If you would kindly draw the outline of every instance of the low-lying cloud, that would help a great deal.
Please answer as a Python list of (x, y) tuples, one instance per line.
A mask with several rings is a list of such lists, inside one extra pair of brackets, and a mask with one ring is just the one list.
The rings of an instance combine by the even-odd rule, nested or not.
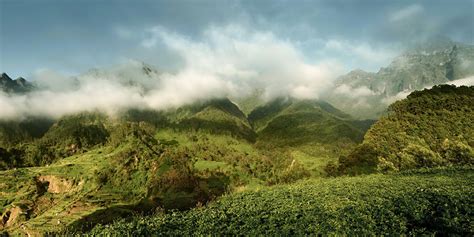
[(148, 36), (141, 42), (141, 46), (160, 54), (159, 44), (176, 53), (184, 62), (181, 68), (173, 73), (155, 70), (139, 62), (130, 61), (123, 65), (101, 70), (93, 70), (77, 77), (66, 77), (56, 72), (48, 70), (39, 70), (32, 79), (39, 89), (23, 95), (15, 95), (0, 93), (0, 119), (24, 118), (30, 116), (44, 116), (56, 118), (64, 115), (85, 111), (101, 111), (111, 115), (130, 108), (137, 108), (163, 110), (203, 100), (226, 97), (236, 98), (246, 96), (258, 88), (263, 91), (262, 99), (269, 99), (285, 95), (303, 99), (314, 99), (330, 88), (335, 77), (343, 72), (341, 65), (334, 61), (308, 62), (300, 51), (290, 41), (279, 38), (270, 32), (262, 32), (245, 29), (238, 26), (231, 25), (224, 27), (211, 27), (205, 31), (200, 39), (190, 39), (183, 35), (171, 32), (161, 27), (153, 27), (146, 30)]

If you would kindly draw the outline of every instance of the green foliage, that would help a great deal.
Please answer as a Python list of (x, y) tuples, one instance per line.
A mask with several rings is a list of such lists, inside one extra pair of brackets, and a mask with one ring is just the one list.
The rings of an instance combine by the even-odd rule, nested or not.
[(453, 140), (445, 139), (445, 140), (442, 145), (442, 153), (444, 157), (448, 160), (448, 162), (459, 164), (473, 164), (474, 162), (474, 149), (469, 145), (458, 140)]
[(400, 160), (399, 165), (400, 169), (406, 169), (426, 167), (433, 167), (443, 165), (444, 161), (439, 154), (433, 151), (426, 147), (415, 144), (410, 144), (405, 148), (404, 148), (399, 156), (401, 161)]
[(14, 146), (19, 143), (28, 142), (36, 138), (43, 136), (51, 126), (53, 123), (53, 121), (49, 119), (39, 118), (30, 118), (20, 121), (0, 121), (0, 147), (6, 148), (10, 148)]
[(105, 116), (97, 114), (81, 114), (79, 115), (65, 117), (56, 122), (41, 139), (40, 143), (50, 146), (68, 147), (72, 150), (76, 149), (89, 148), (99, 144), (104, 144), (106, 141), (109, 134), (104, 125)]
[(365, 135), (364, 142), (347, 157), (341, 157), (339, 172), (352, 174), (372, 172), (378, 169), (380, 171), (398, 170), (454, 164), (473, 164), (473, 151), (474, 117), (474, 87), (441, 85), (428, 90), (414, 92), (405, 99), (394, 103), (389, 108), (390, 112), (388, 116), (382, 118), (373, 125)]
[(468, 235), (472, 232), (474, 203), (471, 197), (474, 193), (472, 187), (474, 180), (472, 167), (461, 169), (438, 169), (392, 175), (374, 175), (359, 177), (345, 177), (307, 181), (287, 186), (280, 186), (257, 191), (238, 193), (224, 197), (204, 208), (198, 208), (185, 212), (175, 212), (168, 214), (159, 214), (152, 217), (136, 217), (118, 221), (111, 225), (96, 227), (89, 235), (117, 235), (150, 236), (173, 235), (263, 235), (267, 236), (296, 235), (410, 235)]

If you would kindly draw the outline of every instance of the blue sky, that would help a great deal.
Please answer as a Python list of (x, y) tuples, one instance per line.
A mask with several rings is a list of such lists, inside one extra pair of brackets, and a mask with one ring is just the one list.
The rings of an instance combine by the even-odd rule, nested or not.
[[(355, 1), (351, 0), (313, 1), (296, 0), (290, 1), (236, 1), (232, 0), (200, 1), (194, 0), (176, 1), (49, 0), (0, 0), (0, 71), (6, 72), (15, 77), (20, 76), (29, 77), (39, 70), (49, 69), (70, 75), (81, 73), (91, 68), (110, 66), (132, 59), (146, 62), (164, 70), (177, 70), (183, 62), (183, 52), (177, 53), (173, 43), (163, 43), (163, 32), (174, 37), (164, 37), (169, 40), (184, 40), (190, 45), (212, 44), (221, 33), (227, 37), (250, 37), (269, 33), (275, 41), (290, 44), (307, 62), (337, 61), (346, 70), (357, 68), (375, 71), (389, 62), (391, 58), (411, 45), (437, 38), (450, 37), (453, 41), (474, 44), (474, 0), (378, 1)], [(227, 35), (229, 26), (237, 31)]]

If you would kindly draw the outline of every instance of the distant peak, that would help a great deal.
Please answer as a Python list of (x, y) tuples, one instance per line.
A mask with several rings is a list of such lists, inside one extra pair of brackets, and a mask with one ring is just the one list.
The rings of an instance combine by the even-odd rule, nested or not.
[(28, 83), (26, 79), (22, 77), (20, 77), (15, 80), (14, 81), (18, 84), (24, 86), (26, 86), (27, 82)]
[(6, 73), (2, 73), (0, 78), (4, 80), (8, 80), (11, 81), (12, 80)]
[(437, 38), (429, 40), (423, 42), (419, 42), (411, 47), (407, 52), (408, 54), (415, 53), (419, 53), (421, 52), (428, 53), (436, 51), (450, 50), (458, 48), (457, 47), (460, 43), (455, 42), (448, 38), (444, 37), (441, 38)]
[(357, 75), (360, 74), (367, 74), (369, 73), (361, 69), (356, 69), (351, 71), (348, 73), (352, 75), (353, 74)]

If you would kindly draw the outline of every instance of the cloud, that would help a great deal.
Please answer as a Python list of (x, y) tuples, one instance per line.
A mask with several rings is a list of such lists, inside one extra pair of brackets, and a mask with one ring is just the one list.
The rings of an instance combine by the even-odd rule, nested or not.
[(351, 98), (365, 97), (368, 96), (377, 95), (377, 93), (373, 91), (366, 86), (362, 86), (354, 88), (348, 85), (344, 84), (341, 85), (335, 88), (334, 93), (347, 96)]
[(35, 71), (33, 75), (32, 80), (39, 88), (48, 89), (54, 91), (64, 91), (70, 89), (76, 88), (78, 85), (78, 81), (74, 78), (65, 76), (55, 71), (48, 69), (40, 69)]
[(474, 76), (469, 76), (471, 77), (468, 77), (452, 81), (446, 84), (450, 84), (458, 86), (474, 86)]
[(39, 86), (39, 90), (23, 95), (12, 95), (0, 94), (0, 105), (4, 108), (0, 112), (0, 118), (8, 119), (31, 116), (45, 116), (57, 118), (69, 114), (85, 111), (100, 111), (113, 115), (130, 108), (138, 108), (163, 110), (214, 98), (232, 97), (236, 98), (248, 95), (258, 89), (263, 90), (263, 99), (270, 99), (280, 96), (289, 96), (305, 99), (315, 99), (332, 86), (333, 79), (341, 73), (342, 67), (335, 61), (308, 62), (291, 41), (279, 38), (271, 32), (256, 31), (233, 25), (222, 27), (210, 27), (202, 33), (202, 37), (193, 39), (158, 26), (146, 29), (147, 37), (142, 40), (141, 45), (151, 51), (160, 52), (160, 45), (173, 52), (183, 60), (183, 65), (175, 72), (158, 71), (143, 63), (131, 60), (125, 64), (105, 69), (93, 70), (75, 77), (66, 77), (50, 70), (38, 70), (34, 77), (34, 82)]
[(205, 75), (210, 78), (217, 78), (231, 84), (236, 88), (244, 90), (232, 92), (237, 93), (245, 93), (250, 88), (264, 88), (266, 96), (271, 97), (286, 94), (299, 98), (317, 98), (319, 94), (330, 86), (333, 78), (341, 72), (341, 67), (338, 63), (329, 61), (321, 62), (317, 64), (306, 62), (302, 53), (289, 41), (280, 39), (270, 32), (253, 31), (236, 25), (229, 25), (225, 27), (211, 27), (204, 32), (201, 41), (195, 41), (175, 33), (170, 32), (160, 27), (151, 28), (148, 32), (154, 32), (151, 38), (145, 39), (142, 43), (147, 46), (152, 42), (162, 41), (167, 47), (175, 51), (184, 61), (185, 66), (183, 72), (191, 71), (198, 74)]
[[(386, 105), (389, 105), (396, 101), (404, 99), (411, 93), (415, 90), (406, 90), (401, 92), (400, 92), (393, 96), (383, 98), (381, 101)], [(474, 86), (474, 76), (470, 76), (464, 78), (455, 80), (445, 83), (446, 84), (458, 86)], [(422, 89), (429, 89), (433, 86), (426, 86)]]
[(422, 6), (418, 4), (413, 4), (398, 10), (389, 15), (389, 21), (392, 22), (404, 21), (405, 20), (410, 19), (420, 14), (424, 10), (423, 6)]

